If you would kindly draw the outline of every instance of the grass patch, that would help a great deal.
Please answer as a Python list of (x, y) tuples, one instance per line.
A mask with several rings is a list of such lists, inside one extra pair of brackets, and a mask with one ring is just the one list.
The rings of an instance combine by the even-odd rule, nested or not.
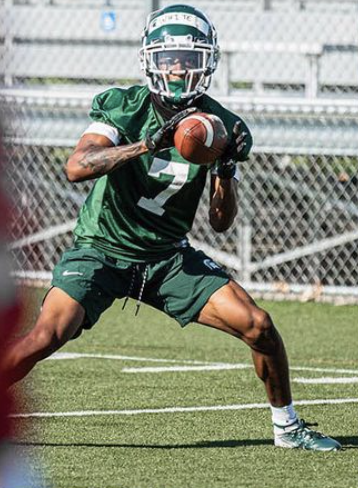
[[(21, 440), (21, 452), (41, 461), (44, 479), (55, 488), (241, 488), (292, 488), (357, 488), (357, 447), (356, 404), (299, 406), (300, 415), (309, 421), (318, 421), (320, 430), (341, 440), (345, 447), (343, 451), (327, 454), (275, 449), (272, 443), (272, 430), (269, 410), (145, 414), (133, 416), (105, 416), (38, 419), (24, 422), (26, 433)], [(114, 410), (184, 406), (231, 405), (266, 401), (263, 388), (252, 369), (238, 370), (151, 374), (130, 374), (122, 372), (123, 367), (155, 366), (160, 364), (144, 361), (83, 359), (42, 362), (26, 382), (32, 392), (29, 410), (56, 412), (90, 410)], [(150, 358), (250, 363), (250, 351), (241, 342), (214, 330), (192, 324), (183, 331), (174, 321), (149, 307), (142, 306), (138, 317), (134, 319), (134, 304), (130, 303), (122, 313), (120, 303), (116, 303), (101, 319), (92, 331), (84, 333), (81, 338), (67, 344), (62, 351), (110, 354)], [(285, 302), (260, 302), (270, 312), (285, 340), (292, 366), (358, 369), (356, 342), (357, 307), (350, 306), (338, 307), (324, 304)], [(293, 383), (294, 399), (349, 398), (358, 397), (355, 384), (306, 385)], [(23, 325), (28, 328), (33, 321), (43, 292), (31, 291)], [(315, 372), (292, 372), (292, 376), (320, 377), (328, 374)]]

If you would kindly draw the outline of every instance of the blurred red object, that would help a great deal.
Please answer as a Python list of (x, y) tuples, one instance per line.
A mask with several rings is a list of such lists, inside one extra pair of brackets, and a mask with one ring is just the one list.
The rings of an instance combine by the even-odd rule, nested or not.
[(15, 407), (14, 400), (10, 392), (5, 388), (8, 382), (6, 376), (1, 360), (5, 353), (7, 345), (11, 337), (15, 334), (20, 312), (20, 304), (15, 287), (10, 275), (10, 259), (6, 251), (6, 246), (11, 215), (9, 199), (7, 195), (8, 189), (6, 187), (4, 175), (5, 171), (6, 160), (1, 139), (0, 140), (0, 400), (0, 444), (11, 439), (12, 433), (12, 424), (9, 415), (15, 411)]

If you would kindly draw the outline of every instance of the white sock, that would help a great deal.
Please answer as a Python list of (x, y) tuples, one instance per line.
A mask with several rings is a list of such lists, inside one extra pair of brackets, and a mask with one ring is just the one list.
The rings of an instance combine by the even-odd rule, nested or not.
[(298, 417), (296, 413), (292, 403), (283, 407), (277, 407), (271, 406), (272, 417), (272, 421), (274, 425), (274, 431), (275, 435), (283, 434), (281, 433), (288, 432), (294, 428), (298, 421)]

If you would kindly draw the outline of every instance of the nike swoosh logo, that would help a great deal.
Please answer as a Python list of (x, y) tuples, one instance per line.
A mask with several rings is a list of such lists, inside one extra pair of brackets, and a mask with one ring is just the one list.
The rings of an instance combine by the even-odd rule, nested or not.
[(72, 272), (67, 270), (63, 272), (62, 275), (63, 276), (69, 276), (74, 275), (83, 276), (83, 273), (77, 272)]

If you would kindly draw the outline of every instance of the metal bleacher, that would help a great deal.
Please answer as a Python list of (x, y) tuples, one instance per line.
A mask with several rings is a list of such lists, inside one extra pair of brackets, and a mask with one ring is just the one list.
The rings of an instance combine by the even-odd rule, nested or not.
[[(217, 27), (222, 53), (222, 58), (210, 93), (222, 99), (230, 108), (254, 118), (257, 125), (257, 147), (268, 148), (268, 142), (276, 148), (282, 147), (285, 137), (294, 142), (297, 129), (293, 120), (299, 114), (311, 115), (318, 122), (321, 115), (336, 117), (340, 113), (356, 115), (358, 107), (354, 98), (358, 90), (358, 0), (341, 1), (331, 0), (195, 0), (195, 5), (208, 13)], [(12, 108), (14, 124), (23, 128), (27, 140), (60, 145), (67, 141), (67, 145), (72, 145), (85, 126), (92, 95), (112, 84), (125, 85), (144, 81), (138, 60), (141, 32), (146, 14), (156, 2), (141, 0), (128, 2), (120, 0), (3, 0), (0, 4), (0, 57), (2, 61), (2, 86), (0, 96)], [(291, 150), (302, 150), (302, 140), (307, 141), (309, 151), (336, 150), (342, 155), (357, 151), (356, 125), (348, 126), (345, 120), (345, 138), (336, 130), (337, 138), (327, 137), (324, 130), (308, 131)], [(267, 125), (271, 127), (271, 137), (267, 137)], [(108, 15), (113, 22), (107, 26)], [(292, 125), (288, 124), (287, 118), (292, 118)], [(162, 0), (161, 5), (172, 3)], [(30, 107), (24, 114), (24, 106)]]
[[(303, 89), (307, 97), (316, 97), (321, 87), (333, 90), (337, 87), (344, 90), (358, 89), (358, 14), (358, 1), (332, 2), (325, 2), (338, 8), (321, 11), (323, 0), (276, 0), (271, 2), (259, 0), (206, 1), (200, 0), (194, 3), (207, 11), (217, 27), (223, 54), (215, 89), (217, 94), (230, 95), (236, 90), (245, 89), (257, 93), (266, 92), (273, 87), (277, 89), (288, 87), (298, 91)], [(0, 55), (5, 86), (11, 86), (31, 80), (84, 80), (85, 84), (118, 80), (122, 83), (132, 83), (142, 79), (137, 56), (144, 19), (152, 2), (111, 0), (106, 2), (71, 0), (3, 0), (1, 11), (1, 32)], [(112, 29), (104, 26), (105, 16), (110, 13), (115, 16), (116, 24)]]

